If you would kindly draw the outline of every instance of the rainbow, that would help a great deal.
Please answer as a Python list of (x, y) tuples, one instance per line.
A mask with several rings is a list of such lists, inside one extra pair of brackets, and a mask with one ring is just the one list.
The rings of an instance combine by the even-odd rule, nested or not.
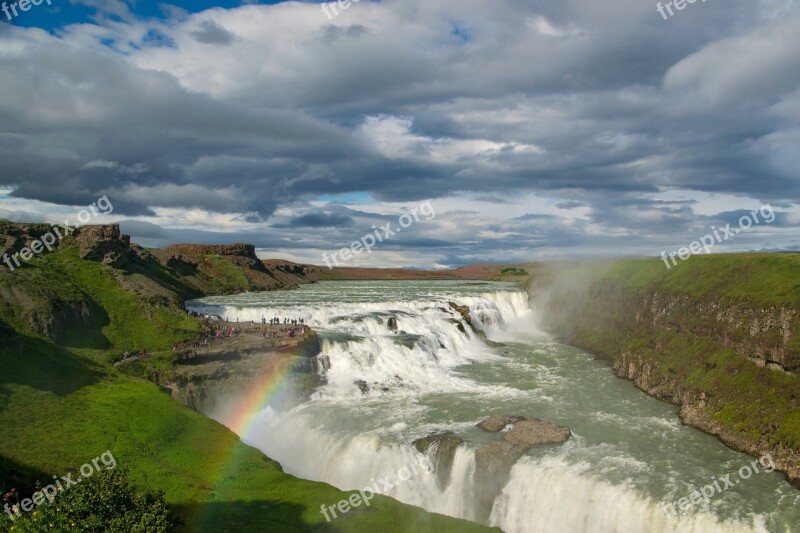
[(294, 360), (289, 357), (281, 357), (278, 362), (264, 369), (258, 379), (253, 383), (232, 412), (227, 415), (223, 423), (244, 440), (248, 437), (254, 426), (259, 414), (270, 402), (274, 398), (287, 387)]
[[(281, 356), (277, 362), (272, 362), (263, 368), (257, 379), (251, 384), (232, 410), (222, 416), (221, 422), (237, 435), (238, 439), (232, 439), (229, 448), (215, 451), (213, 460), (209, 466), (217, 469), (212, 478), (214, 491), (217, 492), (236, 477), (248, 448), (242, 444), (250, 435), (257, 425), (260, 413), (269, 405), (272, 400), (287, 390), (291, 384), (292, 367), (296, 361), (294, 357)], [(217, 502), (221, 507), (230, 501), (216, 500), (203, 506), (204, 510), (201, 516), (193, 517), (190, 530), (202, 532), (219, 530), (219, 524), (215, 521)]]

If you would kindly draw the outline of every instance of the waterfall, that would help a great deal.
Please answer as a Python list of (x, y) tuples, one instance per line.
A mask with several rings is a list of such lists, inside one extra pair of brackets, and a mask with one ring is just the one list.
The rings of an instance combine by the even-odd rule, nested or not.
[[(536, 331), (527, 293), (505, 287), (491, 291), (450, 289), (434, 291), (415, 285), (389, 287), (352, 284), (345, 290), (338, 286), (281, 293), (207, 299), (191, 303), (190, 309), (232, 320), (261, 322), (261, 318), (303, 317), (320, 335), (326, 380), (310, 398), (293, 407), (269, 406), (260, 413), (246, 440), (280, 463), (289, 474), (323, 481), (345, 490), (373, 490), (434, 512), (496, 525), (508, 532), (540, 532), (583, 531), (592, 532), (643, 531), (651, 532), (768, 531), (759, 515), (743, 521), (706, 510), (671, 517), (660, 508), (659, 482), (686, 479), (692, 472), (678, 460), (675, 467), (687, 470), (653, 473), (627, 449), (587, 442), (579, 432), (565, 445), (543, 448), (522, 457), (514, 466), (507, 481), (488, 509), (476, 509), (481, 482), (475, 479), (475, 450), (495, 437), (474, 427), (487, 414), (534, 414), (577, 387), (596, 395), (597, 383), (622, 383), (607, 369), (592, 371), (584, 358), (574, 363), (577, 369), (556, 366), (572, 353), (547, 338), (525, 348), (533, 359), (528, 363), (509, 357), (511, 348), (487, 344), (486, 340), (525, 344)], [(464, 436), (465, 443), (456, 449), (446, 486), (421, 465), (436, 458), (423, 456), (412, 444), (415, 440), (445, 430)], [(685, 439), (686, 431), (666, 408), (663, 415), (652, 414), (642, 418), (642, 434), (650, 436), (655, 430), (672, 432)], [(614, 417), (590, 404), (582, 408), (598, 421), (588, 425), (614, 424), (634, 432), (624, 415)], [(647, 398), (631, 387), (620, 400), (633, 404)], [(638, 483), (640, 477), (657, 479), (649, 487)], [(612, 469), (596, 467), (605, 460), (615, 464)], [(471, 325), (466, 322), (461, 305), (468, 308)], [(565, 415), (570, 420), (579, 418), (574, 413)], [(383, 486), (381, 479), (394, 480)]]

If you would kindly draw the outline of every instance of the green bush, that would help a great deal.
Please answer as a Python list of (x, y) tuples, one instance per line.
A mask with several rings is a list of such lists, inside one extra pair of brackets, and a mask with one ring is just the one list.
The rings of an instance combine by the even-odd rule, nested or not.
[(107, 532), (112, 533), (166, 533), (176, 530), (177, 525), (160, 492), (140, 494), (129, 483), (127, 469), (118, 469), (99, 473), (58, 494), (52, 504), (45, 503), (12, 522), (5, 512), (0, 523), (4, 530), (23, 533), (30, 533), (46, 531), (77, 531), (93, 533)]

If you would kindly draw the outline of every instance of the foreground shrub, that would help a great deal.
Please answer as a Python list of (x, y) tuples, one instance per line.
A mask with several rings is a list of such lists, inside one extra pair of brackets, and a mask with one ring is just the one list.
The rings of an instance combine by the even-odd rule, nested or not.
[(46, 531), (77, 531), (93, 533), (167, 533), (175, 530), (177, 523), (169, 511), (161, 492), (149, 492), (141, 494), (130, 486), (127, 469), (119, 469), (101, 472), (58, 494), (52, 503), (44, 503), (14, 521), (10, 520), (5, 512), (0, 521), (4, 530), (22, 533), (30, 533)]

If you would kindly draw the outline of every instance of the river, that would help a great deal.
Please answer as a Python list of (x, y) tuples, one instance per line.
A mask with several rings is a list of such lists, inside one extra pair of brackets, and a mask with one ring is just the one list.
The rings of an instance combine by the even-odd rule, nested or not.
[[(391, 476), (394, 482), (382, 492), (399, 500), (439, 513), (496, 525), (508, 532), (800, 532), (800, 492), (771, 470), (768, 457), (754, 465), (755, 458), (730, 450), (715, 438), (680, 423), (676, 407), (652, 398), (635, 388), (631, 382), (616, 378), (609, 367), (582, 350), (560, 344), (541, 330), (527, 294), (508, 283), (455, 281), (362, 281), (317, 283), (294, 290), (207, 298), (189, 303), (192, 310), (223, 315), (228, 319), (260, 322), (262, 317), (303, 317), (321, 336), (323, 353), (331, 358), (325, 384), (298, 404), (277, 401), (264, 407), (243, 439), (282, 464), (287, 472), (306, 479), (324, 481), (347, 491), (374, 487), (382, 477)], [(500, 437), (477, 428), (476, 423), (490, 414), (522, 415), (569, 427), (573, 435), (566, 444), (533, 447), (516, 465), (489, 510), (476, 505), (475, 449)], [(467, 442), (457, 449), (447, 485), (421, 470), (399, 479), (397, 474), (421, 457), (411, 443), (416, 439), (449, 429)], [(470, 306), (474, 325), (503, 346), (490, 347), (469, 328), (458, 329), (459, 316), (448, 303)], [(388, 318), (396, 317), (399, 333), (389, 329)], [(700, 497), (703, 486), (709, 498)]]

